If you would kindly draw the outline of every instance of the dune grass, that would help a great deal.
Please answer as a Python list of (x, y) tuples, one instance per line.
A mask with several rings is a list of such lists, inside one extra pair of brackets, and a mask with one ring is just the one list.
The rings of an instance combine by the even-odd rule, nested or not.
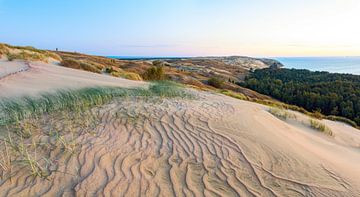
[(329, 128), (324, 124), (317, 120), (311, 119), (309, 121), (310, 123), (310, 127), (313, 129), (321, 132), (328, 135), (333, 136), (333, 133), (330, 128)]
[(163, 81), (165, 82), (157, 82), (153, 83), (147, 88), (136, 88), (132, 89), (112, 87), (101, 87), (87, 88), (76, 90), (61, 90), (54, 93), (46, 93), (36, 97), (27, 97), (4, 99), (0, 102), (0, 125), (16, 122), (31, 117), (38, 116), (42, 114), (60, 110), (69, 109), (76, 111), (80, 111), (95, 106), (102, 105), (117, 97), (152, 97), (156, 96), (161, 97), (191, 97), (191, 95), (179, 85), (169, 82)]
[[(20, 60), (38, 61), (42, 61), (47, 62), (49, 57), (50, 58), (60, 61), (62, 60), (60, 56), (52, 52), (44, 50), (37, 49), (33, 47), (28, 46), (24, 47), (18, 46), (13, 46), (6, 44), (0, 43), (0, 55), (6, 55), (9, 61), (12, 61), (17, 59)], [(19, 52), (15, 52), (13, 51), (14, 49), (19, 50)]]
[(296, 119), (296, 115), (292, 113), (285, 111), (287, 110), (276, 108), (270, 108), (269, 110), (269, 114), (270, 113), (275, 116), (279, 118), (284, 120), (291, 119)]

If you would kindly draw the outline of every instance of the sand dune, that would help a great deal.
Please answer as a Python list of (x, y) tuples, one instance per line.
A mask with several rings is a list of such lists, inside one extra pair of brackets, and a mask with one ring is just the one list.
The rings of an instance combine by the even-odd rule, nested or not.
[(40, 62), (12, 61), (0, 60), (0, 84), (1, 88), (0, 97), (6, 97), (26, 95), (35, 95), (40, 92), (50, 92), (59, 89), (71, 89), (95, 86), (110, 86), (127, 87), (146, 86), (146, 82), (132, 81), (94, 73), (62, 67), (57, 65), (57, 61), (50, 64)]
[[(360, 156), (359, 146), (360, 138), (357, 130), (341, 123), (329, 121), (322, 121), (336, 133), (333, 137), (327, 136), (295, 122), (281, 120), (270, 114), (265, 106), (210, 93), (193, 91), (200, 97), (194, 100), (180, 99), (127, 100), (118, 99), (104, 106), (92, 109), (92, 115), (100, 122), (89, 132), (80, 132), (76, 139), (80, 148), (71, 156), (62, 155), (55, 151), (51, 154), (57, 159), (58, 173), (53, 173), (47, 180), (30, 176), (21, 168), (16, 171), (13, 176), (0, 181), (0, 196), (180, 196), (360, 196), (360, 168), (359, 170)], [(18, 81), (8, 77), (5, 83), (0, 80), (1, 88), (9, 90), (22, 84), (27, 77), (36, 80), (39, 73), (49, 73), (49, 84), (31, 83), (28, 87), (36, 87), (36, 92), (45, 90), (58, 84), (67, 84), (63, 87), (72, 87), (73, 82), (78, 80), (77, 84), (85, 85), (100, 84), (111, 84), (124, 81), (123, 86), (140, 85), (144, 83), (113, 79), (96, 75), (88, 75), (80, 71), (75, 76), (56, 75), (57, 67), (46, 67), (42, 64), (33, 64), (35, 69), (18, 74), (24, 77)], [(308, 118), (303, 115), (297, 114), (300, 120)], [(60, 78), (53, 83), (51, 79)], [(24, 91), (32, 92), (25, 87)], [(76, 72), (69, 69), (69, 73)]]

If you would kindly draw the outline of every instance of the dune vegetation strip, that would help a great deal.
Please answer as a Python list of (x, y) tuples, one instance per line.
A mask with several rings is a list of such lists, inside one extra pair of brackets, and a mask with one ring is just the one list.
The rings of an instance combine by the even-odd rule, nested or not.
[(76, 111), (84, 110), (90, 107), (102, 105), (117, 97), (174, 97), (191, 98), (193, 96), (179, 85), (175, 83), (164, 81), (166, 82), (155, 82), (150, 85), (149, 88), (136, 88), (132, 89), (115, 87), (99, 87), (87, 88), (76, 90), (60, 90), (54, 93), (47, 93), (43, 94), (38, 97), (27, 97), (3, 99), (0, 104), (0, 126), (22, 120), (29, 117), (37, 116), (42, 114), (60, 110), (69, 109)]

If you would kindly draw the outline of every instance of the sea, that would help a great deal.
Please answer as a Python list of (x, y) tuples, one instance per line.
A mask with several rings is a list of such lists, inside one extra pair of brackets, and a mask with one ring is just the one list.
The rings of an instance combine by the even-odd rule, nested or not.
[(305, 69), (313, 71), (325, 71), (333, 73), (342, 73), (360, 75), (360, 56), (358, 57), (282, 57), (272, 58), (281, 62), (286, 68)]

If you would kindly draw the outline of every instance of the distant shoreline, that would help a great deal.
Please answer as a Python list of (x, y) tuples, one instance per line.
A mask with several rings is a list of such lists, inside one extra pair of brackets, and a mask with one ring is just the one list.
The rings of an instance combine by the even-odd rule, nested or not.
[(326, 71), (332, 73), (352, 74), (356, 75), (360, 75), (360, 56), (355, 56), (353, 57), (285, 57), (273, 58), (279, 61), (284, 65), (284, 68), (307, 69), (313, 71)]

